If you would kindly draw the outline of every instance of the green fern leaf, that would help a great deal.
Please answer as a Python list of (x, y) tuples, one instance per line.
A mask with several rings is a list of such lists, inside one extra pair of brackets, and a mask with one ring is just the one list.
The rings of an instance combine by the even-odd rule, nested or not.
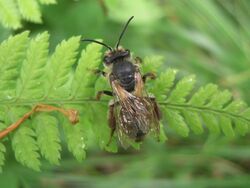
[(16, 29), (20, 28), (21, 26), (21, 22), (20, 18), (19, 13), (14, 0), (0, 0), (0, 20), (5, 27), (10, 27)]
[(16, 80), (19, 74), (19, 69), (23, 60), (25, 57), (27, 47), (28, 43), (28, 32), (24, 32), (22, 33), (17, 35), (13, 37), (11, 37), (6, 41), (1, 44), (0, 49), (0, 95), (3, 100), (3, 98), (7, 99), (11, 99), (15, 96)]
[(202, 122), (200, 117), (198, 113), (190, 112), (191, 111), (182, 110), (182, 113), (186, 123), (189, 125), (191, 130), (196, 134), (202, 134), (203, 132)]
[(144, 74), (150, 72), (157, 73), (159, 69), (159, 68), (162, 64), (164, 59), (163, 58), (162, 56), (154, 56), (150, 57), (145, 57), (143, 60), (141, 67), (141, 72)]
[[(107, 124), (107, 122), (106, 115), (101, 115), (103, 116), (97, 115), (99, 116), (94, 116), (94, 120), (96, 120), (96, 122), (100, 122), (98, 124), (94, 124), (92, 125), (92, 129), (95, 134), (100, 148), (108, 150), (112, 148), (107, 147), (107, 144), (109, 140), (110, 136), (110, 130)], [(92, 108), (92, 113), (95, 114), (107, 114), (108, 109), (106, 104), (99, 104), (97, 108), (95, 107)]]
[(60, 142), (58, 126), (58, 123), (56, 118), (52, 116), (44, 114), (40, 114), (34, 118), (33, 122), (33, 126), (35, 127), (37, 138), (37, 143), (40, 149), (42, 156), (44, 156), (50, 163), (58, 165), (61, 157), (60, 154), (61, 149)]
[(52, 98), (65, 97), (69, 97), (70, 91), (67, 89), (63, 88), (68, 82), (69, 84), (72, 68), (72, 66), (76, 61), (77, 50), (79, 46), (79, 43), (80, 37), (72, 37), (67, 41), (63, 41), (57, 46), (55, 51), (51, 58), (51, 59), (47, 67), (47, 82), (45, 83), (46, 89), (46, 93), (45, 98)]
[(48, 52), (48, 40), (49, 36), (47, 32), (42, 33), (44, 34), (39, 35), (34, 39), (30, 41), (29, 47), (27, 51), (26, 59), (24, 60), (23, 65), (21, 69), (21, 74), (18, 81), (17, 88), (17, 99), (22, 99), (26, 98), (29, 99), (36, 98), (41, 98), (44, 94), (44, 89), (42, 83), (43, 76), (45, 73), (45, 68), (47, 60)]
[(150, 93), (154, 94), (158, 101), (159, 100), (165, 100), (167, 95), (174, 83), (175, 75), (176, 77), (177, 70), (173, 69), (169, 69), (165, 72), (164, 72), (154, 81), (153, 82), (151, 88), (149, 85), (149, 89), (148, 89)]
[[(234, 101), (228, 105), (225, 109), (228, 113), (234, 113), (239, 114), (245, 110), (247, 106), (244, 102), (240, 100), (235, 100), (237, 101)], [(235, 123), (235, 130), (238, 134), (243, 135), (245, 135), (248, 129), (248, 126), (246, 122), (241, 120), (237, 120), (237, 118), (233, 118), (233, 122)], [(230, 126), (231, 134), (232, 137), (234, 134), (234, 132), (231, 127), (233, 126)]]
[(6, 151), (6, 149), (4, 145), (2, 145), (4, 144), (0, 142), (0, 174), (2, 171), (2, 167), (4, 164), (5, 158), (4, 154)]
[[(21, 22), (22, 17), (25, 20), (35, 23), (42, 23), (40, 7), (39, 6), (38, 0), (0, 0), (0, 21), (3, 25), (5, 27), (15, 29), (22, 27)], [(41, 4), (49, 5), (50, 4), (56, 4), (56, 0), (39, 0)]]
[[(4, 165), (5, 159), (5, 155), (6, 149), (3, 143), (2, 142), (1, 140), (0, 145), (0, 173), (2, 173), (2, 168)], [(6, 125), (4, 123), (0, 122), (0, 131), (5, 129), (6, 127)], [(4, 110), (3, 112), (1, 108), (0, 113), (0, 118), (2, 118), (3, 118), (5, 114), (4, 115)], [(1, 121), (3, 121), (5, 120), (1, 119)]]
[(40, 169), (40, 162), (39, 158), (40, 158), (38, 151), (39, 149), (35, 140), (33, 137), (35, 136), (35, 132), (30, 128), (29, 128), (24, 125), (21, 128), (16, 131), (13, 137), (12, 142), (12, 147), (14, 151), (17, 162), (18, 161), (22, 164), (34, 170), (39, 171)]
[(232, 123), (231, 119), (223, 116), (219, 118), (219, 124), (221, 128), (221, 129), (226, 136), (229, 137), (234, 137), (235, 135), (232, 125)]
[(246, 103), (241, 100), (234, 100), (236, 101), (232, 101), (225, 109), (227, 111), (231, 113), (240, 113), (244, 111), (246, 109), (247, 105)]
[[(242, 120), (235, 118), (234, 121), (236, 126), (235, 131), (236, 129), (237, 133), (244, 136), (249, 130), (249, 123), (250, 125), (249, 121), (247, 122), (246, 120)], [(250, 120), (250, 108), (245, 109), (247, 110), (243, 110), (243, 112), (238, 113), (243, 116), (249, 120)], [(243, 108), (247, 107), (244, 105), (246, 104), (241, 105), (243, 106)], [(240, 109), (239, 111), (241, 111)]]
[(195, 76), (193, 75), (185, 77), (183, 79), (179, 81), (175, 88), (171, 93), (168, 99), (166, 100), (169, 102), (179, 103), (183, 103), (187, 100), (185, 98), (190, 92), (192, 90), (195, 83)]
[(250, 118), (250, 108), (248, 108), (245, 110), (244, 111), (242, 114), (243, 116), (249, 120)]
[(94, 92), (95, 83), (99, 75), (95, 74), (94, 75), (94, 71), (100, 68), (100, 64), (101, 52), (102, 47), (100, 45), (96, 44), (88, 44), (85, 51), (84, 49), (81, 54), (81, 58), (79, 59), (77, 67), (75, 71), (75, 73), (72, 84), (72, 89), (71, 97), (74, 98), (88, 97), (93, 96)]
[(201, 115), (204, 122), (208, 129), (209, 129), (210, 133), (210, 134), (219, 135), (220, 133), (220, 129), (218, 125), (218, 121), (216, 117), (212, 114), (209, 114), (205, 112), (202, 112)]
[(189, 129), (183, 118), (180, 114), (179, 111), (170, 109), (162, 109), (164, 110), (164, 114), (169, 126), (176, 131), (176, 133), (184, 137), (187, 137), (189, 133)]
[(79, 123), (75, 125), (73, 125), (68, 122), (64, 122), (64, 127), (63, 125), (65, 135), (67, 142), (68, 148), (69, 150), (77, 160), (78, 161), (80, 162), (85, 159), (86, 155), (85, 148), (86, 150), (86, 136), (87, 131), (86, 120), (84, 120), (81, 118)]
[(27, 20), (29, 20), (36, 23), (40, 23), (42, 22), (41, 18), (41, 14), (39, 8), (39, 6), (36, 0), (17, 0), (17, 1), (21, 15)]
[(164, 130), (164, 126), (161, 122), (160, 125), (160, 129), (159, 140), (162, 144), (163, 143), (169, 139), (167, 137)]
[(223, 106), (224, 105), (230, 101), (232, 97), (232, 94), (228, 91), (226, 90), (222, 92), (218, 92), (217, 94), (213, 95), (212, 99), (211, 100), (208, 104), (207, 106), (210, 107), (217, 109), (221, 109)]
[(208, 99), (210, 99), (216, 92), (217, 94), (218, 87), (216, 85), (212, 84), (209, 84), (204, 87), (201, 87), (192, 97), (189, 102), (189, 104), (200, 106), (202, 106), (207, 103)]
[(42, 4), (56, 4), (58, 2), (55, 0), (40, 0), (38, 1)]
[(249, 128), (249, 123), (246, 123), (248, 122), (242, 120), (234, 119), (235, 125), (235, 130), (238, 134), (243, 136), (248, 132)]

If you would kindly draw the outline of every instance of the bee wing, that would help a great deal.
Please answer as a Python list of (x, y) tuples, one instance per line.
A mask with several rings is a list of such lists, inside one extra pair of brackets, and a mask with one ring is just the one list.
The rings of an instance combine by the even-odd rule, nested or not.
[(135, 96), (142, 97), (143, 97), (145, 106), (149, 112), (150, 116), (149, 118), (150, 120), (149, 127), (150, 125), (150, 130), (157, 138), (160, 133), (160, 123), (159, 125), (160, 117), (160, 111), (158, 106), (155, 100), (154, 96), (149, 96), (147, 92), (144, 87), (144, 83), (143, 82), (142, 77), (139, 71), (138, 70), (135, 74), (135, 79), (136, 83), (135, 88)]
[[(158, 120), (154, 109), (154, 105), (144, 89), (144, 85), (139, 72), (135, 73), (135, 82), (136, 80), (135, 90), (133, 94), (128, 92), (123, 88), (120, 85), (116, 80), (112, 81), (111, 84), (114, 93), (120, 106), (120, 107), (117, 111), (117, 128), (121, 131), (117, 131), (120, 139), (128, 140), (129, 139), (135, 140), (138, 138), (138, 134), (145, 135), (149, 132), (152, 131), (158, 135), (159, 125), (159, 120)], [(129, 137), (125, 139), (124, 137)]]
[(125, 149), (129, 147), (131, 140), (128, 135), (125, 134), (126, 129), (127, 130), (123, 123), (121, 119), (120, 112), (121, 108), (118, 102), (117, 105), (115, 107), (116, 124), (116, 130), (118, 138), (123, 148), (125, 148)]

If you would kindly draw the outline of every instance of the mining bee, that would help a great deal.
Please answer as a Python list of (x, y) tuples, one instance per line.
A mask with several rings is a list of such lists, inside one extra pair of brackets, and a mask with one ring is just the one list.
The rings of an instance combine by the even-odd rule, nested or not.
[(115, 130), (123, 147), (127, 147), (131, 141), (141, 142), (148, 133), (152, 133), (157, 137), (159, 136), (160, 128), (159, 124), (160, 118), (160, 111), (158, 106), (154, 97), (148, 95), (144, 87), (147, 78), (155, 79), (156, 75), (152, 73), (148, 73), (141, 75), (139, 67), (142, 62), (139, 58), (133, 58), (129, 50), (121, 47), (120, 42), (130, 22), (133, 18), (133, 15), (127, 22), (120, 35), (115, 47), (113, 48), (102, 42), (91, 39), (83, 39), (82, 41), (94, 42), (104, 46), (108, 49), (105, 54), (103, 60), (104, 66), (108, 68), (109, 72), (98, 70), (95, 72), (99, 73), (108, 78), (112, 91), (103, 90), (98, 92), (96, 96), (97, 100), (99, 100), (103, 94), (115, 97), (109, 103), (108, 123), (111, 130), (109, 144), (115, 132)]

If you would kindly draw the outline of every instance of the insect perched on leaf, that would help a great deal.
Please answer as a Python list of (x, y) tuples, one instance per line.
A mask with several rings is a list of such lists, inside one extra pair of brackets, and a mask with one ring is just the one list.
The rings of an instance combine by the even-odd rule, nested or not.
[(99, 91), (96, 97), (99, 101), (103, 94), (115, 97), (109, 102), (109, 116), (108, 120), (111, 131), (109, 144), (113, 136), (116, 131), (122, 146), (127, 147), (130, 142), (133, 141), (140, 142), (150, 132), (158, 137), (160, 130), (159, 122), (160, 120), (160, 111), (154, 97), (148, 95), (144, 87), (147, 77), (154, 79), (156, 74), (151, 73), (147, 73), (142, 76), (139, 69), (141, 62), (140, 58), (132, 58), (129, 50), (121, 47), (119, 45), (128, 25), (133, 18), (133, 15), (127, 22), (120, 35), (116, 46), (113, 48), (102, 42), (90, 39), (83, 39), (82, 41), (94, 42), (104, 46), (109, 49), (105, 54), (103, 61), (105, 66), (109, 68), (110, 72), (108, 73), (98, 70), (95, 72), (100, 73), (109, 79), (112, 91), (102, 90), (104, 91)]
[[(105, 54), (103, 61), (105, 66), (111, 70), (107, 73), (100, 70), (96, 70), (95, 73), (100, 73), (109, 79), (112, 91), (103, 90), (98, 92), (96, 97), (99, 101), (103, 94), (114, 96), (114, 99), (109, 102), (109, 116), (108, 120), (111, 130), (109, 144), (115, 132), (116, 132), (123, 147), (127, 147), (131, 141), (140, 142), (147, 134), (152, 133), (157, 137), (159, 136), (160, 128), (159, 124), (160, 118), (160, 111), (158, 106), (154, 97), (148, 95), (144, 87), (147, 78), (155, 79), (156, 75), (152, 73), (148, 73), (141, 75), (139, 68), (141, 62), (140, 58), (132, 58), (130, 51), (119, 46), (121, 40), (126, 30), (128, 25), (133, 18), (132, 16), (126, 24), (121, 33), (115, 48), (113, 48), (102, 42), (90, 39), (83, 39), (82, 41), (94, 42), (104, 46), (109, 49)], [(19, 120), (0, 132), (0, 139), (4, 137), (9, 133), (16, 129), (27, 119), (33, 114), (37, 112), (43, 112), (58, 111), (67, 117), (73, 125), (78, 122), (78, 111), (71, 109), (65, 109), (52, 106), (45, 104), (38, 104), (33, 107), (32, 110), (23, 115)]]

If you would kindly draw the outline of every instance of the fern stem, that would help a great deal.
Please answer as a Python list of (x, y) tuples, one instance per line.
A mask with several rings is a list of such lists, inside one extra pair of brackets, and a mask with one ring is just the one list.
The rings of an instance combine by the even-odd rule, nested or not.
[[(0, 106), (2, 105), (21, 106), (32, 106), (36, 104), (51, 104), (56, 105), (73, 104), (77, 104), (96, 103), (104, 103), (108, 104), (108, 100), (101, 100), (99, 101), (95, 99), (68, 99), (62, 100), (54, 99), (49, 99), (47, 100), (23, 100), (17, 101), (11, 100), (13, 101), (8, 100), (4, 100), (0, 101)], [(178, 110), (188, 110), (196, 112), (204, 112), (216, 114), (220, 114), (232, 118), (238, 118), (247, 122), (250, 123), (250, 119), (242, 116), (238, 114), (228, 112), (223, 110), (206, 107), (196, 106), (188, 104), (179, 104), (167, 102), (159, 101), (158, 102), (161, 106), (165, 106), (168, 108)]]
[(225, 111), (217, 109), (215, 109), (207, 107), (196, 106), (188, 104), (177, 104), (165, 102), (159, 102), (160, 105), (163, 105), (168, 107), (169, 108), (177, 110), (183, 110), (183, 109), (192, 111), (197, 112), (206, 112), (216, 114), (221, 114), (225, 116), (227, 116), (231, 118), (238, 118), (242, 120), (246, 121), (250, 123), (250, 119), (247, 118), (239, 115), (237, 114), (232, 113)]

